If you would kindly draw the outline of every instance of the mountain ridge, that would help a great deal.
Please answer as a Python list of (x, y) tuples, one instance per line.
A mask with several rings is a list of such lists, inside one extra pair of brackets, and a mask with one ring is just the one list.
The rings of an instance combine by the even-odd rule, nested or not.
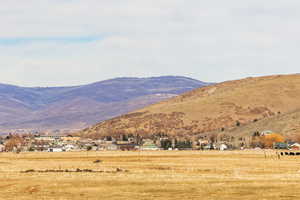
[(194, 79), (181, 76), (164, 76), (160, 77), (141, 78), (129, 77), (124, 77), (105, 80), (83, 85), (76, 86), (50, 87), (23, 87), (6, 84), (0, 84), (0, 130), (29, 129), (46, 129), (81, 129), (100, 121), (114, 117), (143, 107), (185, 92), (190, 90), (211, 84), (198, 81)]

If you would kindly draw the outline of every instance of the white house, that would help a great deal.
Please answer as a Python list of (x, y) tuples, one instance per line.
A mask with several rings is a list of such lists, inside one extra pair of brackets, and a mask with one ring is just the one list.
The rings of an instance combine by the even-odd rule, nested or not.
[(271, 130), (266, 130), (261, 132), (261, 136), (269, 135), (270, 134), (275, 133)]
[(219, 150), (223, 151), (228, 149), (227, 145), (226, 144), (222, 144), (219, 146)]
[(1, 144), (0, 145), (0, 152), (3, 152), (5, 149), (5, 145)]
[(63, 148), (59, 147), (54, 147), (52, 148), (48, 148), (48, 152), (63, 152), (64, 151)]
[(75, 146), (71, 144), (68, 144), (64, 146), (64, 150), (67, 151), (71, 151), (75, 149)]
[(140, 150), (146, 150), (144, 151), (153, 150), (160, 150), (160, 148), (155, 144), (154, 143), (152, 140), (145, 140), (144, 143), (140, 148)]
[(299, 143), (295, 143), (291, 145), (290, 144), (290, 148), (294, 150), (300, 150), (300, 144)]

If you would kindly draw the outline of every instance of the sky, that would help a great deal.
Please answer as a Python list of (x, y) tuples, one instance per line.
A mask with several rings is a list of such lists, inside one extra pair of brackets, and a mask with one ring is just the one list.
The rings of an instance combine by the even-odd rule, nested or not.
[(170, 75), (188, 76), (202, 81), (217, 82), (253, 76), (280, 74), (298, 73), (300, 61), (300, 0), (245, 0), (241, 1), (235, 0), (96, 0), (2, 0), (0, 8), (0, 82), (25, 86), (56, 86), (84, 84), (117, 77), (144, 77)]

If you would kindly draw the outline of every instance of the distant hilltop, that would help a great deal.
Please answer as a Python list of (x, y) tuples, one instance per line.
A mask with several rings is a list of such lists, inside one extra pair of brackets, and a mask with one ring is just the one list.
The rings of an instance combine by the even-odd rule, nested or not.
[(13, 131), (26, 132), (30, 130), (51, 130), (57, 132), (69, 130), (82, 129), (99, 122), (105, 120), (136, 110), (160, 101), (172, 98), (178, 95), (210, 84), (186, 77), (176, 76), (161, 76), (163, 77), (139, 78), (117, 78), (84, 85), (68, 87), (34, 87), (30, 88), (4, 84), (0, 84), (0, 131), (5, 133)]
[(239, 135), (249, 135), (257, 131), (271, 130), (286, 135), (291, 135), (300, 134), (300, 74), (292, 75), (279, 75), (245, 79), (225, 82), (200, 88), (186, 93), (179, 96), (144, 108), (131, 113), (102, 122), (90, 128), (84, 130), (80, 132), (81, 135), (94, 137), (98, 136), (125, 134), (137, 134), (145, 136), (149, 136), (153, 134), (164, 134), (183, 137), (188, 136), (194, 136), (204, 134), (223, 133)]

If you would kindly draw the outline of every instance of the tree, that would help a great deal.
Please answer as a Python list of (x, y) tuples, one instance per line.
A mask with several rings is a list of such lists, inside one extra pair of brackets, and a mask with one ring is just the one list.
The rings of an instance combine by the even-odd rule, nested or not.
[(19, 149), (24, 143), (24, 139), (18, 135), (11, 135), (8, 140), (5, 144), (5, 150), (7, 151), (11, 151)]
[(128, 141), (128, 138), (126, 134), (122, 134), (122, 141)]
[(217, 134), (213, 133), (209, 135), (210, 144), (211, 142), (212, 144), (216, 142), (217, 142)]
[(108, 141), (112, 141), (112, 137), (110, 136), (106, 136), (106, 140)]
[(91, 151), (92, 150), (92, 146), (87, 146), (87, 151)]
[(273, 134), (268, 134), (261, 137), (261, 142), (263, 146), (263, 147), (272, 148), (274, 143), (283, 142), (285, 141), (284, 137), (282, 135), (275, 133), (271, 133)]
[(172, 141), (168, 139), (164, 140), (161, 141), (161, 147), (165, 150), (169, 150), (167, 149), (172, 148)]

